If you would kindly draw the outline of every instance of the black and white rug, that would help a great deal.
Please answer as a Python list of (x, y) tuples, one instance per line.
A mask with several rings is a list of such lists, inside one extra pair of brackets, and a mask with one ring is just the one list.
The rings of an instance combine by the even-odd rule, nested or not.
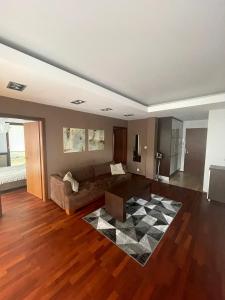
[(115, 219), (105, 211), (104, 207), (97, 210), (87, 215), (83, 219), (93, 226), (98, 231), (109, 239), (130, 256), (143, 266), (144, 266), (173, 220), (182, 205), (180, 202), (178, 202), (152, 194), (151, 197), (151, 201), (146, 201), (146, 200), (134, 197), (127, 201), (126, 206), (127, 218), (124, 223), (120, 222)]

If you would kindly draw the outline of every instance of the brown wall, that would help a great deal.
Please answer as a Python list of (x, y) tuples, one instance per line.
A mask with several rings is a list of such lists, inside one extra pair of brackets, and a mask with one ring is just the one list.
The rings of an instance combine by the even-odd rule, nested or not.
[[(129, 121), (128, 124), (128, 147), (127, 160), (128, 170), (133, 173), (135, 174), (139, 174), (145, 176), (146, 156), (146, 151), (144, 148), (145, 145), (147, 145), (147, 124), (146, 119), (141, 119), (143, 120), (137, 120)], [(133, 159), (133, 153), (135, 137), (136, 133), (137, 134), (139, 135), (140, 147), (141, 158), (141, 162), (134, 162)], [(138, 173), (137, 168), (141, 169)]]
[[(147, 118), (149, 119), (134, 120), (128, 122), (128, 155), (127, 159), (128, 163), (128, 170), (133, 173), (138, 174), (145, 176), (149, 178), (153, 178), (155, 174), (155, 158), (156, 144), (156, 140), (157, 118)], [(134, 140), (136, 134), (139, 134), (140, 141), (141, 157), (141, 162), (133, 162), (133, 156)], [(138, 167), (141, 171), (136, 171)], [(143, 149), (146, 145), (147, 149)]]
[[(120, 126), (127, 127), (127, 121), (105, 117), (71, 110), (24, 101), (3, 97), (0, 96), (0, 114), (6, 114), (18, 116), (36, 117), (45, 119), (46, 129), (47, 175), (60, 171), (82, 166), (104, 162), (112, 160), (113, 155), (112, 142), (112, 138), (113, 126)], [(68, 127), (92, 129), (105, 129), (105, 149), (102, 151), (87, 151), (87, 144), (86, 147), (86, 151), (79, 153), (71, 153), (63, 154), (63, 127)], [(87, 141), (87, 135), (86, 137), (86, 143)]]
[(154, 118), (151, 118), (147, 119), (147, 146), (146, 165), (146, 177), (149, 178), (154, 179), (156, 172), (156, 161), (155, 156), (156, 158), (157, 144), (157, 137), (158, 123), (158, 119)]

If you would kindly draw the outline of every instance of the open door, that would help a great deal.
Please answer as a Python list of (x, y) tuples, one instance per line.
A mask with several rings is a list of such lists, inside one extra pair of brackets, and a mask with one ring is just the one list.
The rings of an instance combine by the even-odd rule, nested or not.
[(43, 156), (43, 126), (41, 121), (36, 121), (34, 122), (24, 123), (24, 137), (25, 143), (26, 165), (27, 188), (27, 192), (28, 192), (45, 201), (46, 200), (45, 193), (44, 163)]
[(127, 162), (127, 128), (123, 127), (114, 127), (113, 130), (113, 142), (114, 146), (113, 156), (113, 160), (117, 163), (122, 162), (120, 163), (126, 164)]

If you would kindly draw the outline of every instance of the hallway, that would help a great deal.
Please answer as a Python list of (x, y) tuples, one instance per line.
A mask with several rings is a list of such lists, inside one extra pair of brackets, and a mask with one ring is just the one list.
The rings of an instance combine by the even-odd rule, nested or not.
[(202, 192), (203, 190), (203, 178), (200, 176), (179, 171), (171, 177), (169, 182), (170, 184), (185, 188), (191, 189), (193, 190)]

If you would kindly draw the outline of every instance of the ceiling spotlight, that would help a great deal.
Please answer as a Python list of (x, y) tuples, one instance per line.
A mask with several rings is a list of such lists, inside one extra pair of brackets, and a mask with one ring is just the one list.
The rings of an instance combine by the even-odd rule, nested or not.
[(124, 114), (125, 117), (129, 117), (134, 116), (134, 114)]
[(26, 87), (26, 85), (10, 81), (7, 86), (7, 88), (12, 89), (18, 91), (23, 91)]
[(111, 111), (113, 109), (111, 108), (105, 108), (101, 109), (101, 111)]
[(73, 104), (76, 104), (77, 105), (85, 103), (85, 101), (81, 100), (75, 100), (70, 102)]

